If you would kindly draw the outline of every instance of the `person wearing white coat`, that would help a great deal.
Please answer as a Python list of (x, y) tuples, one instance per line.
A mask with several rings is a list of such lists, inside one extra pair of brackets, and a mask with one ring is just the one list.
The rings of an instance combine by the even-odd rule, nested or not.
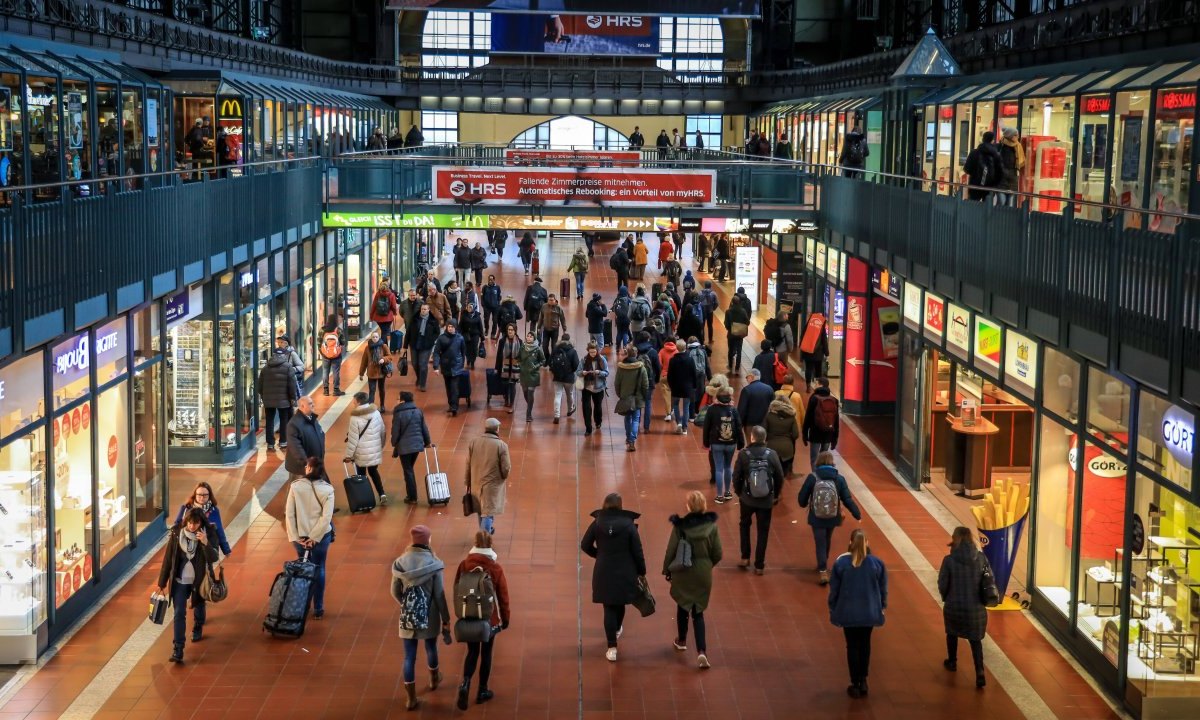
[(354, 406), (349, 424), (346, 439), (345, 463), (354, 463), (358, 475), (369, 475), (379, 496), (379, 505), (387, 505), (389, 500), (384, 491), (379, 469), (383, 461), (388, 433), (382, 417), (375, 405), (369, 402), (367, 392), (358, 392), (353, 397)]

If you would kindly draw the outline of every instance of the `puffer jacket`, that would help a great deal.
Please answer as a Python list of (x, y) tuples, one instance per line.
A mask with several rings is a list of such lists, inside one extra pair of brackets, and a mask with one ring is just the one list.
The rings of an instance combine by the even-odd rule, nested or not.
[[(713, 567), (722, 560), (723, 552), (717, 525), (718, 516), (715, 512), (693, 513), (683, 516), (671, 515), (669, 519), (672, 528), (663, 563), (663, 574), (670, 576), (670, 595), (677, 605), (689, 611), (702, 612), (708, 607), (712, 585)], [(686, 538), (692, 546), (692, 566), (672, 571), (670, 566), (674, 560), (681, 537)]]
[(424, 587), (430, 599), (427, 628), (423, 630), (407, 630), (400, 627), (399, 636), (404, 639), (435, 639), (441, 634), (443, 625), (449, 625), (451, 619), (444, 589), (444, 564), (427, 546), (414, 544), (406, 548), (405, 552), (394, 561), (391, 570), (392, 575), (391, 594), (398, 604), (403, 602), (403, 593), (408, 589), (419, 585)]
[(258, 391), (264, 406), (268, 408), (284, 408), (291, 407), (298, 399), (298, 389), (288, 355), (284, 350), (272, 354), (260, 373), (258, 381)]
[(987, 627), (987, 611), (981, 600), (979, 589), (982, 575), (989, 566), (986, 557), (971, 544), (966, 542), (956, 545), (943, 560), (938, 574), (938, 589), (944, 603), (943, 616), (946, 634), (971, 640), (983, 640)]
[(795, 443), (799, 439), (800, 433), (795, 410), (793, 406), (787, 399), (776, 396), (769, 408), (764, 424), (767, 434), (766, 445), (777, 453), (781, 461), (791, 460), (795, 454)]
[(660, 369), (660, 375), (658, 379), (661, 381), (666, 381), (669, 364), (671, 360), (678, 353), (679, 349), (674, 341), (666, 341), (658, 353), (658, 357)]
[(369, 403), (356, 408), (352, 413), (347, 430), (345, 455), (358, 467), (374, 467), (382, 464), (388, 439), (386, 426), (376, 406)]
[(430, 434), (422, 412), (412, 401), (399, 403), (393, 410), (393, 419), (391, 435), (391, 443), (397, 455), (416, 453), (420, 452), (431, 444)]

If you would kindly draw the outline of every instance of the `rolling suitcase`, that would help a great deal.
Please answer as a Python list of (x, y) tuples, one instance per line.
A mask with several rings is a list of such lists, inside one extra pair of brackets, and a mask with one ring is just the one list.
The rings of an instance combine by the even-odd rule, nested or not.
[(602, 329), (603, 335), (603, 341), (606, 348), (611, 347), (614, 341), (613, 322), (612, 318), (604, 318)]
[(440, 471), (440, 467), (437, 456), (436, 444), (430, 447), (433, 451), (434, 461), (433, 471), (430, 470), (429, 461), (429, 448), (424, 452), (427, 469), (426, 484), (428, 502), (431, 507), (437, 505), (448, 505), (450, 498), (450, 488), (447, 474)]
[(486, 398), (485, 403), (490, 402), (491, 397), (496, 396), (504, 397), (506, 392), (505, 383), (498, 372), (495, 368), (487, 368), (485, 373), (486, 377)]
[(392, 330), (389, 334), (389, 351), (394, 354), (400, 351), (403, 346), (404, 332), (401, 330)]
[(531, 267), (533, 276), (536, 276), (540, 274), (540, 257), (538, 252), (535, 247), (532, 257)]
[(561, 303), (565, 305), (571, 296), (571, 279), (565, 277), (560, 280), (560, 291), (559, 295)]
[(651, 303), (656, 302), (660, 294), (665, 293), (665, 284), (660, 282), (652, 283), (651, 292)]
[(316, 565), (308, 560), (309, 555), (306, 551), (303, 560), (285, 561), (283, 571), (277, 575), (270, 589), (268, 611), (263, 623), (263, 630), (275, 636), (298, 637), (303, 635), (318, 569)]
[(466, 401), (469, 406), (471, 402), (472, 387), (471, 386), (471, 378), (469, 373), (464, 373), (456, 377), (457, 378), (459, 389), (459, 399)]
[(351, 469), (352, 465), (348, 463), (343, 463), (345, 475), (344, 486), (348, 502), (350, 513), (368, 512), (376, 508), (376, 497), (370, 481), (365, 475), (352, 474)]

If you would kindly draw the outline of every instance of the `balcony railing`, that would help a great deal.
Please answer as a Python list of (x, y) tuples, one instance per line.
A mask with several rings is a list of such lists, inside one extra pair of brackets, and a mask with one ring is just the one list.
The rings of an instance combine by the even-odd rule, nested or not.
[[(179, 284), (184, 267), (202, 262), (206, 276), (210, 259), (244, 245), (249, 256), (254, 256), (253, 243), (282, 237), (308, 223), (313, 233), (319, 228), (322, 162), (318, 157), (243, 165), (230, 170), (231, 177), (197, 176), (194, 171), (125, 176), (104, 192), (97, 192), (96, 181), (75, 181), (46, 186), (5, 188), (9, 206), (0, 210), (0, 333), (7, 327), (17, 334), (12, 343), (20, 348), (24, 321), (62, 311), (62, 327), (73, 329), (75, 304), (107, 295), (112, 313), (116, 290), (141, 281), (149, 292), (155, 278), (174, 271)], [(50, 191), (59, 200), (34, 203), (34, 194)], [(89, 188), (83, 197), (80, 187)], [(144, 189), (124, 189), (136, 185)]]

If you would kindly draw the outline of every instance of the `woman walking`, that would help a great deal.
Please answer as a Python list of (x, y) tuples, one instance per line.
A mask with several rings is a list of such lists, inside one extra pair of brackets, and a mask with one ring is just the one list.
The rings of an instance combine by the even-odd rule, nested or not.
[(640, 514), (622, 509), (622, 497), (617, 493), (611, 493), (605, 497), (602, 508), (592, 512), (593, 521), (585, 532), (581, 542), (582, 551), (596, 560), (592, 576), (592, 593), (593, 603), (604, 605), (604, 627), (607, 643), (606, 660), (617, 662), (617, 642), (622, 633), (625, 607), (633, 602), (639, 593), (639, 582), (645, 582), (646, 566), (641, 541), (636, 522)]
[(500, 378), (505, 384), (505, 401), (504, 406), (509, 414), (514, 413), (516, 387), (520, 379), (520, 356), (522, 345), (517, 335), (517, 330), (514, 324), (506, 325), (498, 343), (496, 351), (495, 369)]
[(446, 644), (450, 644), (450, 616), (444, 590), (444, 564), (431, 550), (431, 529), (424, 525), (416, 525), (410, 531), (412, 542), (392, 564), (391, 595), (401, 606), (399, 634), (404, 646), (403, 678), (407, 710), (414, 710), (421, 704), (416, 694), (415, 669), (419, 641), (423, 641), (430, 675), (428, 690), (436, 690), (442, 679), (438, 658), (437, 639), (440, 634)]
[(871, 633), (873, 629), (884, 624), (888, 593), (886, 568), (880, 560), (870, 554), (864, 531), (856, 528), (852, 533), (848, 552), (838, 557), (834, 564), (829, 587), (828, 601), (831, 623), (843, 629), (846, 642), (850, 682), (846, 692), (853, 698), (867, 697), (868, 692), (867, 678), (869, 673)]
[(313, 584), (312, 603), (315, 619), (321, 619), (324, 615), (325, 568), (329, 546), (332, 541), (332, 519), (335, 503), (335, 493), (326, 473), (321, 458), (311, 457), (306, 460), (305, 475), (294, 480), (290, 485), (286, 502), (285, 521), (288, 536), (301, 560), (307, 553), (309, 561), (317, 565), (317, 576)]
[(702, 437), (704, 447), (709, 449), (716, 489), (715, 503), (722, 504), (732, 499), (732, 465), (734, 454), (744, 446), (745, 438), (737, 409), (732, 406), (732, 391), (727, 387), (718, 388), (717, 402), (706, 409)]
[(214, 491), (209, 483), (201, 481), (196, 486), (188, 500), (182, 504), (173, 525), (180, 525), (188, 511), (194, 508), (200, 509), (204, 514), (205, 518), (215, 531), (222, 557), (227, 559), (231, 554), (231, 549), (228, 543)]
[(953, 672), (957, 669), (958, 638), (966, 639), (970, 645), (976, 679), (976, 687), (983, 688), (986, 684), (984, 670), (982, 642), (987, 630), (987, 612), (980, 593), (981, 579), (985, 573), (990, 573), (990, 567), (986, 558), (976, 546), (971, 529), (961, 526), (954, 529), (949, 553), (943, 560), (939, 569), (938, 589), (944, 603), (943, 616), (946, 636), (947, 658), (943, 664), (946, 669)]
[[(722, 558), (722, 546), (716, 523), (718, 515), (708, 511), (705, 497), (700, 491), (690, 491), (686, 497), (687, 514), (682, 517), (673, 514), (669, 519), (673, 527), (664, 559), (663, 572), (671, 587), (670, 595), (677, 605), (677, 633), (673, 645), (676, 651), (686, 652), (689, 615), (694, 627), (697, 652), (697, 664), (700, 669), (709, 669), (710, 663), (706, 654), (706, 628), (703, 614), (708, 605), (711, 593), (713, 568)], [(690, 548), (690, 565), (680, 561), (680, 545), (686, 542)]]
[(173, 652), (168, 661), (182, 664), (185, 639), (187, 612), (189, 601), (193, 609), (193, 631), (191, 639), (194, 644), (202, 639), (202, 630), (206, 617), (206, 603), (199, 591), (201, 582), (210, 564), (218, 560), (216, 533), (212, 525), (208, 523), (201, 508), (191, 508), (184, 516), (182, 524), (178, 523), (172, 527), (166, 545), (167, 551), (164, 555), (157, 583), (158, 594), (169, 598), (169, 603), (174, 607), (173, 628)]
[(801, 435), (794, 405), (785, 397), (780, 397), (778, 392), (769, 407), (763, 425), (767, 433), (766, 445), (778, 454), (786, 478), (792, 474), (796, 442)]
[(598, 431), (602, 424), (602, 409), (609, 371), (607, 361), (599, 352), (596, 342), (589, 342), (585, 355), (576, 374), (584, 381), (581, 396), (582, 413), (585, 423), (585, 437), (591, 435), (594, 429)]
[(519, 377), (526, 405), (526, 422), (531, 423), (536, 390), (540, 385), (540, 370), (546, 363), (546, 357), (533, 332), (527, 332), (525, 344), (521, 348), (517, 355), (520, 365)]
[(460, 710), (467, 710), (471, 680), (478, 664), (479, 674), (479, 683), (476, 695), (476, 705), (490, 701), (495, 694), (487, 687), (491, 670), (494, 641), (500, 631), (508, 628), (510, 623), (510, 603), (506, 579), (493, 546), (493, 539), (491, 533), (481, 530), (475, 533), (474, 544), (467, 556), (458, 566), (455, 577), (455, 589), (464, 574), (475, 572), (485, 573), (490, 579), (495, 593), (495, 601), (492, 616), (485, 621), (492, 627), (487, 642), (467, 642), (467, 649), (463, 669), (463, 680), (458, 689), (456, 704)]
[(378, 327), (371, 330), (367, 340), (367, 346), (363, 353), (360, 363), (359, 375), (360, 379), (366, 376), (368, 387), (368, 403), (374, 403), (377, 390), (379, 397), (379, 403), (378, 408), (380, 412), (387, 412), (385, 383), (388, 376), (391, 364), (388, 358), (388, 348), (385, 340)]
[(623, 360), (618, 363), (614, 384), (614, 389), (617, 399), (615, 411), (624, 417), (627, 452), (634, 452), (646, 397), (650, 387), (648, 370), (645, 363), (639, 360), (637, 346), (630, 345), (625, 348)]
[(851, 494), (846, 479), (836, 470), (833, 452), (825, 451), (817, 456), (814, 472), (808, 475), (798, 495), (798, 502), (801, 508), (808, 508), (808, 522), (813, 532), (816, 554), (816, 569), (819, 574), (818, 583), (823, 586), (830, 582), (827, 566), (829, 549), (832, 544), (833, 531), (843, 523), (842, 504), (847, 508), (855, 519), (861, 521), (861, 512)]

